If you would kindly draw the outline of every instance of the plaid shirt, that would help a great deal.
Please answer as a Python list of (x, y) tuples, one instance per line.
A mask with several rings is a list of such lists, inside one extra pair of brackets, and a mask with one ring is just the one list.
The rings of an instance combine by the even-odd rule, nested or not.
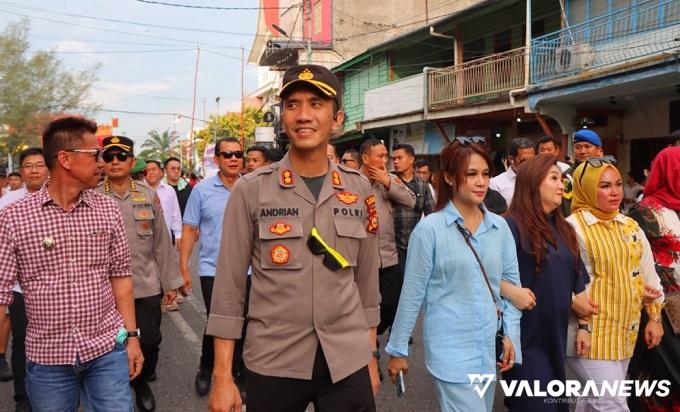
[(416, 205), (412, 208), (397, 204), (395, 212), (394, 219), (396, 244), (398, 248), (405, 250), (407, 249), (410, 236), (417, 223), (419, 222), (423, 214), (427, 215), (433, 212), (434, 204), (434, 200), (427, 184), (415, 175), (409, 183), (402, 179), (401, 180), (416, 196)]
[(112, 350), (116, 333), (123, 324), (122, 318), (115, 306), (114, 296), (109, 278), (130, 276), (130, 255), (121, 214), (117, 205), (111, 199), (89, 190), (83, 191), (72, 209), (67, 211), (54, 202), (47, 190), (48, 182), (42, 189), (0, 211), (0, 305), (9, 305), (12, 299), (11, 289), (17, 279), (24, 292), (28, 324), (25, 343), (27, 358), (36, 363), (47, 365), (69, 365), (94, 359)]

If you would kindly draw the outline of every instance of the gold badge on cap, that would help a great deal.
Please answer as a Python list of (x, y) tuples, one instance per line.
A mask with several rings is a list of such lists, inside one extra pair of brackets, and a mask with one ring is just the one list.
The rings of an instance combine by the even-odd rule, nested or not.
[(303, 80), (311, 80), (314, 76), (312, 72), (307, 68), (306, 68), (298, 75), (298, 79)]
[(50, 236), (48, 236), (42, 241), (42, 245), (44, 249), (49, 251), (54, 249), (56, 245), (56, 241)]
[(118, 137), (114, 136), (113, 138), (112, 136), (111, 143), (119, 143), (120, 141), (120, 139)]

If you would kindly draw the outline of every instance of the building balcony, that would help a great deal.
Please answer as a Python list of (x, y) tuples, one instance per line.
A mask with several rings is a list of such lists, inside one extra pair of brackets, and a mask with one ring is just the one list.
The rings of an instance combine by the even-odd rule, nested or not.
[(559, 85), (603, 76), (624, 70), (629, 70), (654, 64), (673, 57), (680, 49), (680, 0), (652, 0), (639, 3), (629, 8), (621, 10), (533, 39), (531, 49), (531, 84), (538, 87)]
[(513, 89), (524, 87), (525, 81), (525, 47), (487, 56), (458, 65), (440, 69), (427, 69), (427, 104), (430, 111), (446, 109), (458, 106), (480, 104), (503, 97), (507, 97), (507, 92)]

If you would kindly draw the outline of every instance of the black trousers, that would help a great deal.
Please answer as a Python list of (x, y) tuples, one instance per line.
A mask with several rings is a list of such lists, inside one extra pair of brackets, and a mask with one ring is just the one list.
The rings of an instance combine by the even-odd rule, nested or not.
[[(247, 317), (250, 287), (251, 285), (251, 280), (249, 276), (246, 285), (246, 297), (244, 311), (244, 321), (242, 333), (242, 339), (236, 340), (235, 345), (232, 368), (232, 374), (236, 377), (244, 376), (245, 367), (242, 356), (247, 326)], [(203, 371), (212, 371), (214, 364), (214, 337), (206, 335), (204, 330), (202, 345), (202, 350), (199, 368)], [(208, 317), (209, 315), (214, 281), (214, 277), (200, 276), (201, 288)]]
[(9, 307), (12, 335), (12, 345), (11, 366), (14, 379), (13, 381), (14, 387), (14, 401), (28, 400), (25, 384), (26, 369), (25, 342), (27, 322), (25, 303), (23, 294), (17, 292), (13, 292), (13, 302)]
[(304, 412), (309, 403), (314, 403), (316, 412), (376, 412), (375, 400), (373, 394), (367, 365), (339, 382), (332, 383), (326, 360), (319, 345), (316, 353), (311, 380), (265, 376), (246, 369), (247, 412)]
[(380, 312), (381, 320), (377, 330), (377, 334), (381, 335), (392, 326), (396, 314), (403, 281), (403, 271), (400, 273), (400, 264), (388, 267), (379, 269), (379, 288), (381, 296)]
[(140, 342), (141, 349), (144, 357), (144, 363), (141, 374), (132, 382), (134, 384), (141, 381), (146, 381), (148, 377), (156, 372), (156, 368), (158, 361), (160, 346), (162, 339), (160, 327), (161, 325), (161, 308), (162, 294), (148, 297), (135, 299), (135, 311), (137, 327), (139, 328), (141, 333)]

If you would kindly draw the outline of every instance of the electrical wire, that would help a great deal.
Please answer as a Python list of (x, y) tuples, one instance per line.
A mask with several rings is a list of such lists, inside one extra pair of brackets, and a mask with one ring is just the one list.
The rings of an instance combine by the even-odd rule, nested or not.
[(184, 8), (197, 9), (220, 10), (263, 10), (274, 9), (278, 10), (288, 8), (286, 7), (233, 7), (213, 6), (193, 5), (174, 3), (165, 2), (161, 1), (143, 0), (135, 0), (141, 3), (145, 3), (150, 4)]
[(203, 45), (218, 46), (222, 46), (224, 45), (185, 40), (165, 37), (119, 30), (108, 29), (97, 26), (93, 26), (71, 22), (53, 19), (11, 11), (4, 10), (0, 9), (0, 13), (3, 13), (20, 16), (30, 19), (45, 21), (58, 24), (66, 25), (72, 27), (81, 27), (100, 31), (133, 36), (138, 37), (151, 38), (195, 45), (199, 43)]
[(192, 28), (188, 27), (163, 25), (148, 23), (101, 17), (96, 17), (73, 13), (60, 12), (58, 11), (47, 9), (34, 7), (28, 8), (23, 5), (5, 1), (0, 2), (0, 3), (6, 7), (18, 8), (24, 10), (41, 11), (52, 14), (56, 14), (71, 17), (83, 18), (91, 20), (109, 22), (137, 26), (164, 29), (164, 30), (187, 31), (192, 32), (205, 33), (246, 36), (253, 36), (253, 33), (235, 32), (208, 29)]

